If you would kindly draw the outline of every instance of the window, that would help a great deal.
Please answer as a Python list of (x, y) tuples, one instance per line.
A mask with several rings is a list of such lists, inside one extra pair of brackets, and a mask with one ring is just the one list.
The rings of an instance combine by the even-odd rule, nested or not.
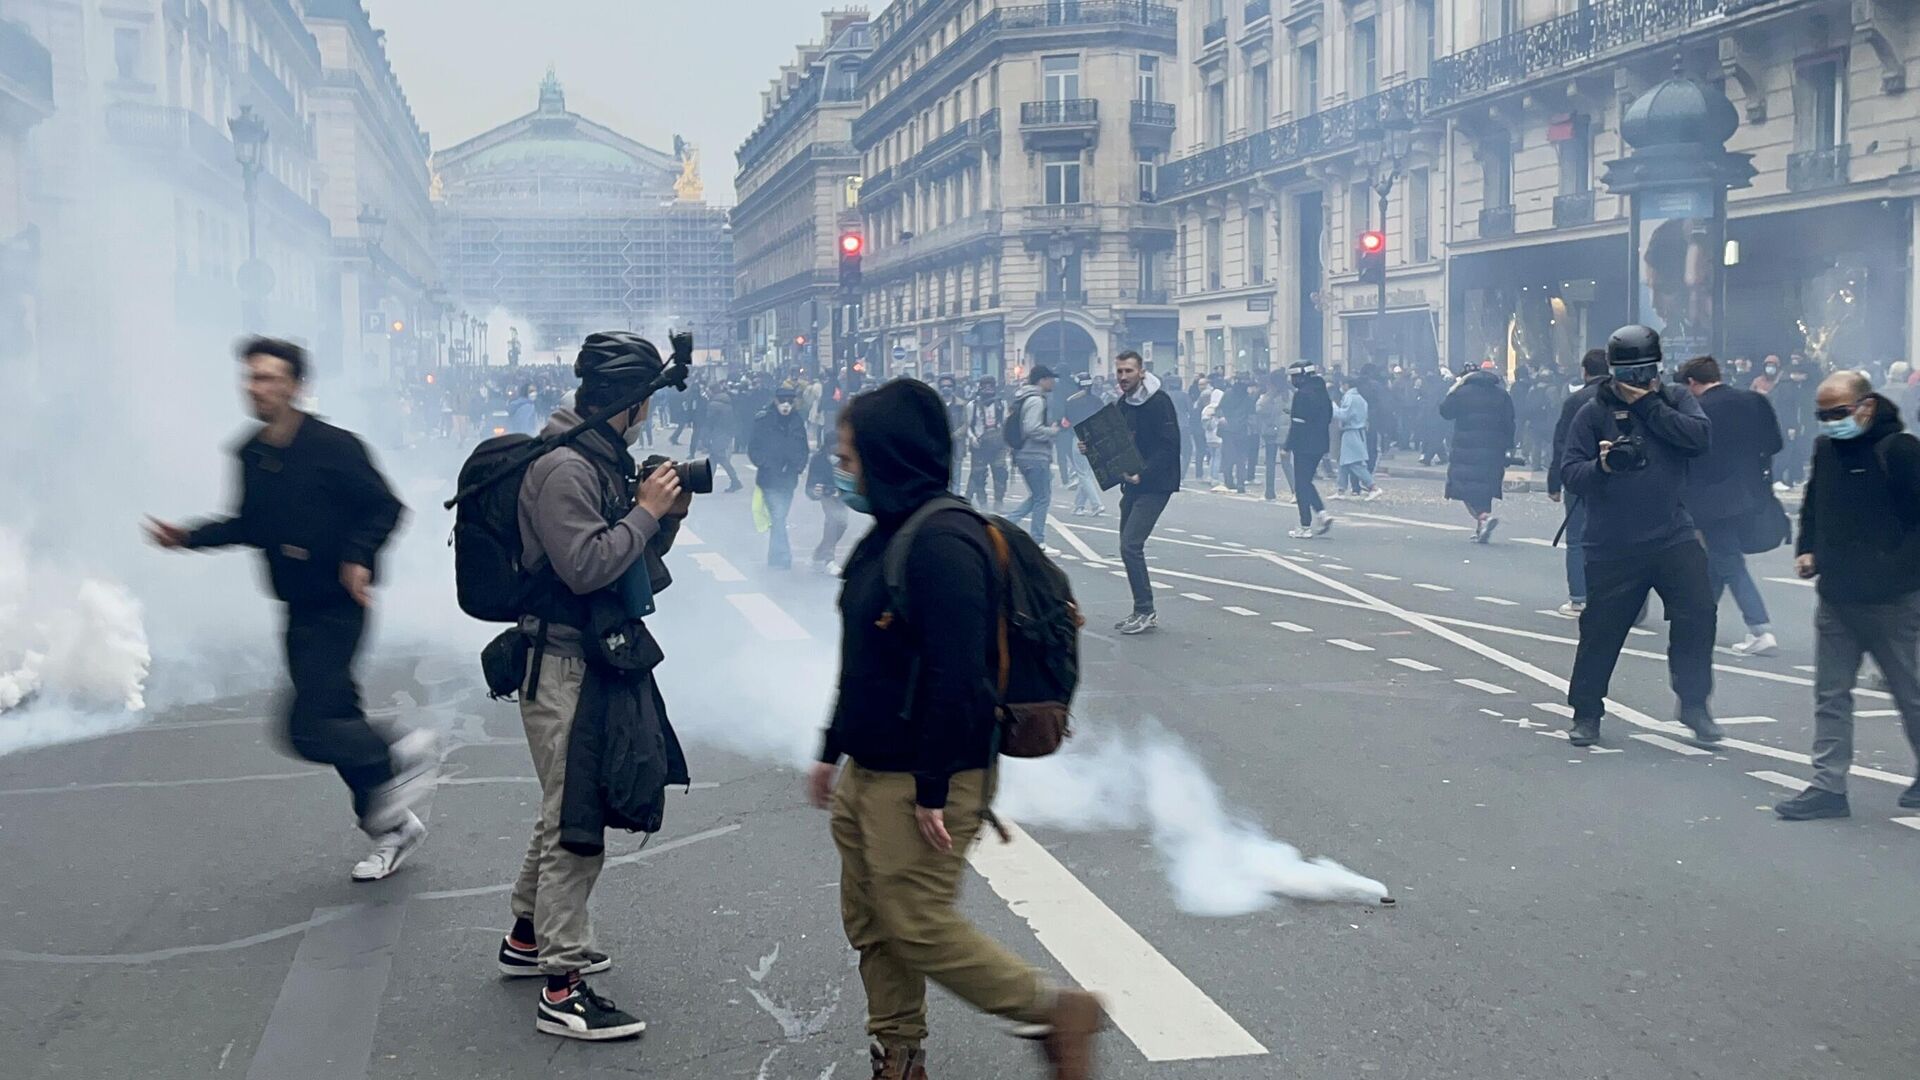
[(1209, 371), (1220, 371), (1225, 369), (1225, 340), (1224, 329), (1206, 329), (1207, 362)]
[(1489, 41), (1516, 32), (1519, 28), (1519, 0), (1483, 0), (1482, 11), (1482, 40)]
[(142, 31), (137, 28), (122, 27), (114, 30), (114, 43), (116, 70), (119, 79), (127, 81), (141, 81), (144, 65), (142, 61), (143, 44)]
[(1316, 114), (1320, 97), (1319, 61), (1317, 44), (1310, 43), (1299, 47), (1296, 51), (1295, 74), (1295, 95), (1296, 99), (1294, 112), (1298, 118)]
[(1138, 167), (1139, 199), (1144, 202), (1154, 202), (1157, 197), (1156, 175), (1157, 171), (1157, 154), (1152, 151), (1138, 151)]
[(1149, 250), (1140, 252), (1138, 257), (1137, 282), (1139, 298), (1143, 303), (1152, 301), (1149, 295), (1158, 291), (1158, 252)]
[(1490, 136), (1482, 149), (1481, 163), (1483, 176), (1482, 205), (1484, 209), (1497, 209), (1511, 206), (1513, 170), (1512, 149), (1505, 133)]
[(1796, 148), (1802, 151), (1826, 150), (1846, 141), (1846, 120), (1845, 66), (1842, 58), (1830, 57), (1816, 61), (1804, 62), (1797, 67), (1794, 88), (1794, 115)]
[(1352, 185), (1350, 190), (1349, 213), (1350, 231), (1357, 241), (1358, 234), (1373, 227), (1371, 216), (1373, 204), (1373, 191), (1369, 184), (1363, 181)]
[(1376, 25), (1372, 17), (1354, 22), (1351, 37), (1353, 81), (1352, 97), (1363, 97), (1376, 93), (1378, 86), (1378, 55)]
[(1204, 257), (1206, 261), (1205, 281), (1207, 290), (1218, 290), (1222, 288), (1222, 222), (1218, 217), (1207, 220), (1205, 227), (1205, 246)]
[[(1179, 293), (1184, 294), (1190, 292), (1189, 260), (1190, 244), (1190, 226), (1183, 220), (1179, 230), (1177, 258), (1178, 258), (1177, 275), (1177, 285)], [(1189, 342), (1189, 351), (1192, 343)]]
[(1055, 150), (1046, 152), (1044, 165), (1046, 182), (1046, 202), (1050, 205), (1074, 204), (1081, 202), (1081, 176), (1082, 162), (1078, 151), (1068, 150)]
[(1141, 55), (1138, 59), (1136, 83), (1136, 99), (1147, 102), (1153, 102), (1158, 100), (1159, 57), (1151, 55)]
[(1227, 141), (1226, 89), (1224, 82), (1215, 82), (1208, 86), (1206, 97), (1206, 137), (1209, 146), (1221, 146)]
[(1591, 190), (1591, 140), (1588, 117), (1584, 115), (1557, 118), (1550, 127), (1550, 139), (1556, 143), (1559, 160), (1559, 194), (1580, 194)]
[(1407, 205), (1406, 209), (1411, 261), (1425, 262), (1430, 259), (1431, 198), (1430, 171), (1424, 167), (1408, 172), (1406, 191)]
[(1080, 89), (1079, 58), (1075, 55), (1043, 57), (1042, 64), (1045, 101), (1057, 101), (1077, 99), (1081, 96)]
[(1432, 63), (1438, 54), (1437, 41), (1437, 25), (1435, 17), (1434, 0), (1413, 0), (1409, 6), (1410, 30), (1410, 60), (1414, 77), (1425, 77), (1429, 75)]
[(1081, 254), (1077, 251), (1064, 260), (1045, 259), (1047, 266), (1046, 276), (1048, 293), (1054, 296), (1078, 294), (1081, 289)]
[(1249, 284), (1264, 284), (1266, 279), (1265, 263), (1266, 241), (1266, 216), (1264, 208), (1254, 207), (1246, 210), (1245, 221), (1246, 277)]
[(1266, 130), (1271, 121), (1270, 65), (1264, 62), (1252, 67), (1249, 77), (1248, 128), (1256, 132)]

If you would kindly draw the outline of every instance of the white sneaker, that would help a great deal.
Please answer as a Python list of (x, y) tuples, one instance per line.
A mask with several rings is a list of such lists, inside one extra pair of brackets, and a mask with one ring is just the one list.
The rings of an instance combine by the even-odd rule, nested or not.
[(1559, 606), (1557, 610), (1559, 614), (1569, 617), (1578, 617), (1585, 609), (1587, 605), (1583, 602), (1577, 602), (1571, 600)]
[(437, 736), (433, 732), (417, 729), (407, 733), (391, 745), (389, 752), (396, 770), (394, 777), (372, 793), (363, 827), (375, 835), (393, 832), (401, 826), (413, 807), (431, 791), (436, 781), (440, 761)]
[(1744, 656), (1769, 656), (1778, 652), (1778, 643), (1776, 637), (1770, 632), (1758, 635), (1748, 634), (1745, 640), (1730, 647), (1734, 653)]
[(1304, 527), (1300, 527), (1289, 530), (1287, 534), (1290, 538), (1301, 539), (1311, 538), (1319, 534), (1312, 529)]
[(1313, 535), (1323, 535), (1329, 532), (1335, 520), (1332, 515), (1322, 511), (1316, 518), (1312, 529)]
[(1064, 550), (1048, 546), (1042, 546), (1043, 554), (1050, 558), (1055, 558), (1064, 554)]
[(1792, 491), (1792, 486), (1783, 481), (1776, 481), (1773, 486), (1774, 491), (1778, 493), (1786, 493)]
[(1228, 493), (1232, 490), (1223, 484), (1216, 484), (1210, 489), (1212, 493)]
[(1378, 487), (1374, 487), (1367, 492), (1364, 497), (1364, 501), (1369, 502), (1376, 501), (1384, 495), (1384, 491)]
[(411, 811), (406, 811), (399, 827), (375, 838), (373, 850), (351, 869), (351, 879), (357, 882), (369, 882), (383, 879), (398, 870), (410, 854), (427, 837), (427, 828)]

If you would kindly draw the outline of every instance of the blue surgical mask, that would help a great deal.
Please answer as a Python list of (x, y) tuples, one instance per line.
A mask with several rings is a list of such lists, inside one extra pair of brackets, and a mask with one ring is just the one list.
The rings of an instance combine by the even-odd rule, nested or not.
[(1831, 421), (1821, 421), (1820, 426), (1823, 434), (1833, 439), (1844, 440), (1856, 438), (1863, 433), (1863, 429), (1855, 417), (1850, 415), (1842, 419)]
[(872, 514), (871, 504), (867, 496), (860, 491), (857, 478), (844, 469), (838, 467), (834, 468), (834, 482), (841, 501), (847, 508), (857, 513)]

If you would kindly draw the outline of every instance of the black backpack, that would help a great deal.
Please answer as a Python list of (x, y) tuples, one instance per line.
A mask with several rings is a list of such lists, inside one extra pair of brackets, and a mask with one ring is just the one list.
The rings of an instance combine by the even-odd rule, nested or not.
[[(521, 481), (536, 456), (501, 474), (458, 504), (450, 543), (454, 550), (457, 601), (464, 613), (483, 622), (516, 623), (538, 600), (539, 581), (523, 568), (518, 509)], [(470, 454), (457, 476), (460, 489), (485, 479), (536, 440), (526, 434), (508, 434), (484, 440)]]
[[(1006, 421), (1002, 425), (1004, 442), (1011, 451), (1018, 451), (1024, 446), (1027, 434), (1025, 430), (1025, 406), (1027, 399), (1016, 397)], [(1045, 421), (1045, 407), (1043, 402), (1043, 425)]]
[(1023, 528), (1003, 518), (981, 514), (966, 501), (942, 495), (915, 511), (888, 544), (883, 556), (883, 572), (893, 615), (910, 620), (905, 582), (907, 557), (919, 528), (937, 512), (962, 511), (982, 521), (993, 553), (999, 594), (997, 634), (998, 670), (999, 752), (1011, 757), (1034, 758), (1052, 755), (1070, 735), (1070, 706), (1079, 678), (1078, 639), (1082, 623), (1068, 578)]

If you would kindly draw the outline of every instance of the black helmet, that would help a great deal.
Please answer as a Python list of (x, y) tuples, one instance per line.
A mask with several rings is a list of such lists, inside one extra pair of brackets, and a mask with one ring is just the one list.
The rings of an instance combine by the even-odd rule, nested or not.
[(1630, 367), (1659, 364), (1663, 357), (1662, 346), (1658, 333), (1649, 327), (1637, 324), (1620, 327), (1609, 337), (1606, 350), (1609, 366), (1613, 368)]
[(584, 382), (624, 382), (650, 380), (658, 376), (665, 366), (655, 346), (644, 338), (628, 330), (591, 333), (585, 340), (574, 365), (574, 374)]

